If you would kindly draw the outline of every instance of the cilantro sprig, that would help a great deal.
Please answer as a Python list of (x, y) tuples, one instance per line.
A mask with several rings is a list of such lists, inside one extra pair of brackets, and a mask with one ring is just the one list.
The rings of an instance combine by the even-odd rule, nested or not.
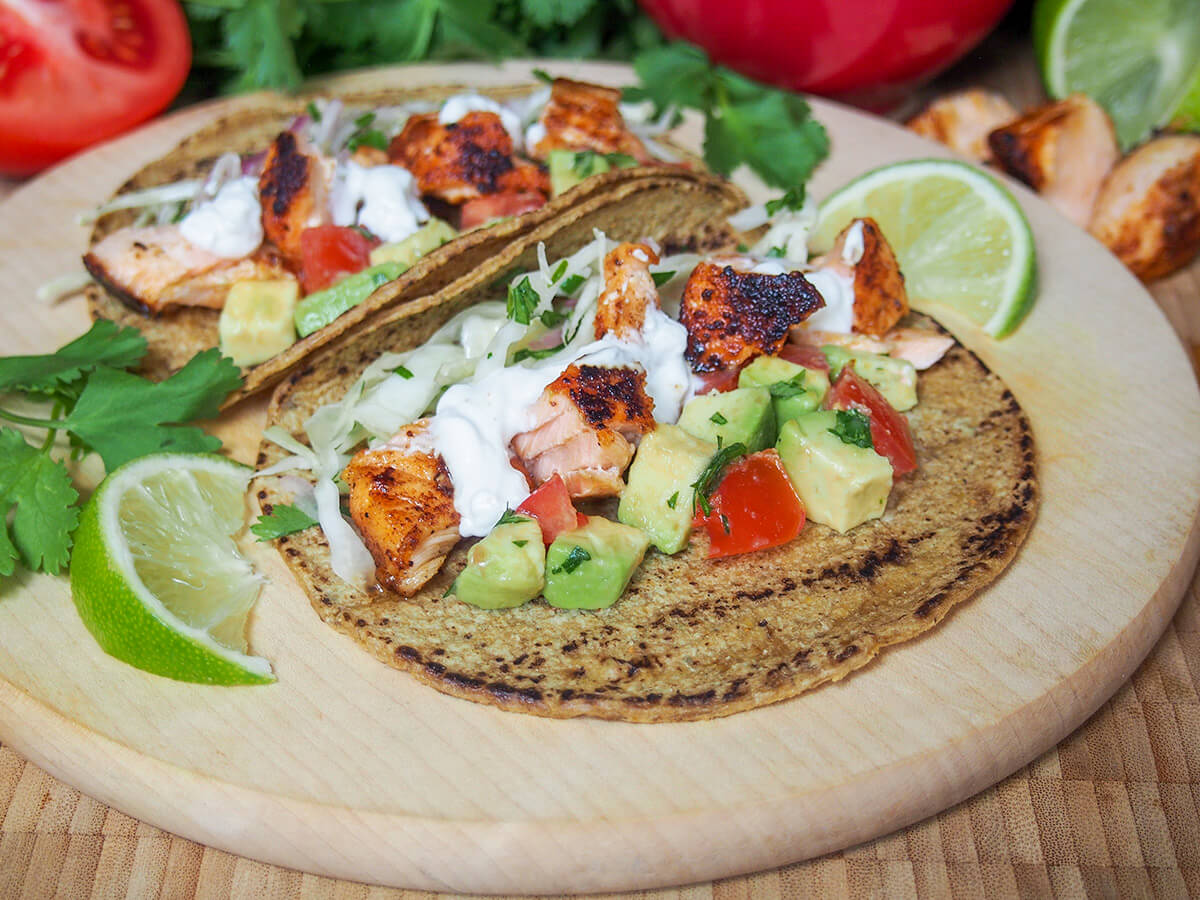
[[(34, 571), (58, 574), (69, 561), (71, 535), (79, 520), (78, 495), (64, 460), (56, 452), (59, 434), (65, 434), (73, 456), (97, 452), (108, 472), (130, 460), (156, 451), (211, 452), (221, 448), (219, 439), (188, 423), (217, 416), (221, 401), (242, 382), (236, 366), (214, 349), (200, 353), (170, 377), (157, 384), (125, 370), (136, 367), (146, 353), (146, 341), (137, 330), (100, 320), (88, 332), (51, 354), (0, 358), (0, 419), (10, 423), (0, 427), (0, 575), (13, 575), (17, 561)], [(48, 409), (48, 415), (14, 411), (11, 400), (21, 397)]]
[(257, 538), (258, 542), (264, 542), (305, 530), (318, 524), (317, 520), (293, 505), (287, 504), (274, 505), (271, 513), (262, 515), (250, 526), (250, 530)]

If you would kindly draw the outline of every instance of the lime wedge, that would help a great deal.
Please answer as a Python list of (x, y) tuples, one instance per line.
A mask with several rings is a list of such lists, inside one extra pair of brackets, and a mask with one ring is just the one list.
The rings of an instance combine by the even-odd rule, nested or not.
[(966, 164), (947, 160), (925, 159), (892, 164), (868, 172), (834, 193), (820, 205), (817, 224), (810, 241), (813, 252), (826, 252), (840, 231), (856, 217), (873, 217), (898, 256), (912, 308), (936, 315), (939, 308), (949, 307), (973, 321), (995, 338), (1011, 334), (1032, 305), (1035, 293), (1036, 267), (1032, 234), (1023, 213), (1009, 192), (993, 178)]
[(1132, 147), (1172, 118), (1200, 64), (1200, 4), (1195, 0), (1036, 0), (1033, 19), (1035, 50), (1047, 92), (1057, 99), (1074, 92), (1087, 93), (1110, 113), (1123, 150)]
[(84, 508), (76, 535), (70, 570), (72, 597), (84, 623), (106, 652), (140, 669), (178, 680), (224, 685), (269, 683), (275, 680), (268, 661), (248, 654), (244, 633), (248, 615), (262, 584), (232, 540), (244, 525), (244, 497), (251, 469), (216, 455), (160, 453), (133, 460), (108, 475)]

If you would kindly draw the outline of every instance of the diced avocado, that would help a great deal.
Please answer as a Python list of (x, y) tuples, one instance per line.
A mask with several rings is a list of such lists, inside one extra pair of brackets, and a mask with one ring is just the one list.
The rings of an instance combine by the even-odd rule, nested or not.
[(773, 445), (776, 435), (776, 421), (770, 393), (766, 387), (740, 387), (731, 391), (710, 393), (694, 397), (686, 404), (678, 421), (678, 426), (701, 440), (726, 445), (736, 442), (743, 442), (751, 453)]
[(445, 221), (434, 218), (408, 237), (396, 242), (382, 244), (371, 251), (370, 262), (372, 266), (388, 262), (400, 263), (409, 268), (421, 257), (458, 236), (457, 230)]
[(455, 581), (451, 591), (459, 600), (483, 609), (499, 609), (517, 607), (541, 594), (544, 584), (546, 555), (540, 526), (532, 518), (523, 521), (500, 524), (468, 551), (467, 564)]
[(805, 413), (819, 409), (829, 389), (830, 384), (828, 374), (820, 369), (811, 369), (777, 357), (761, 356), (754, 360), (739, 373), (738, 387), (763, 386), (771, 391), (778, 428), (787, 421)]
[(715, 444), (697, 438), (677, 426), (661, 424), (643, 438), (627, 476), (627, 485), (622, 495), (618, 509), (618, 521), (640, 529), (649, 535), (652, 542), (663, 553), (674, 554), (686, 546), (692, 528), (694, 491), (692, 484), (698, 480), (717, 450)]
[(396, 278), (406, 270), (407, 266), (396, 262), (384, 262), (348, 276), (330, 287), (307, 296), (296, 305), (294, 317), (296, 331), (302, 338), (330, 324), (341, 315), (362, 302), (378, 287)]
[(830, 365), (830, 374), (834, 379), (846, 362), (854, 360), (856, 373), (879, 390), (886, 400), (898, 411), (905, 411), (917, 405), (917, 379), (916, 370), (912, 363), (906, 360), (863, 351), (851, 351), (835, 345), (825, 345), (821, 349)]
[(299, 295), (298, 283), (293, 279), (235, 282), (229, 289), (218, 321), (219, 345), (222, 354), (231, 358), (236, 365), (242, 367), (260, 364), (282, 352), (296, 341), (296, 331), (293, 319)]
[(832, 431), (837, 422), (837, 412), (830, 410), (806, 414), (782, 425), (777, 448), (787, 473), (803, 503), (809, 519), (844, 533), (862, 522), (882, 516), (892, 484), (893, 472), (890, 461), (869, 448), (846, 443)]
[(619, 153), (602, 154), (591, 150), (576, 151), (559, 149), (550, 151), (547, 157), (551, 186), (551, 197), (558, 197), (590, 176), (609, 171), (613, 168), (629, 168), (637, 165), (637, 161), (628, 155)]
[(593, 515), (583, 527), (560, 534), (547, 551), (544, 596), (549, 605), (566, 609), (599, 609), (613, 605), (620, 597), (649, 546), (650, 538), (640, 529), (621, 524)]

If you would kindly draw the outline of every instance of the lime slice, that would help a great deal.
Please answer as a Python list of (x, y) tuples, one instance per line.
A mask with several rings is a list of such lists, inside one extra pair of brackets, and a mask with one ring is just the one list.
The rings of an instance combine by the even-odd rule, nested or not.
[(871, 171), (844, 186), (821, 204), (810, 244), (814, 252), (826, 252), (840, 231), (856, 217), (873, 217), (898, 256), (912, 307), (936, 315), (939, 308), (949, 307), (970, 319), (996, 338), (1012, 333), (1034, 302), (1036, 265), (1032, 234), (1023, 213), (1008, 191), (991, 177), (966, 164), (947, 160), (925, 159), (892, 164)]
[(83, 622), (106, 652), (140, 669), (179, 680), (223, 685), (268, 683), (275, 680), (268, 661), (248, 654), (244, 635), (247, 615), (257, 598), (262, 582), (234, 545), (233, 536), (244, 526), (244, 497), (251, 469), (216, 455), (160, 453), (133, 460), (110, 473), (83, 509), (69, 569), (72, 595)]
[(1057, 99), (1074, 92), (1087, 93), (1110, 113), (1123, 149), (1131, 148), (1172, 117), (1200, 63), (1200, 4), (1195, 0), (1038, 0), (1034, 9), (1033, 25), (1035, 50), (1047, 91)]

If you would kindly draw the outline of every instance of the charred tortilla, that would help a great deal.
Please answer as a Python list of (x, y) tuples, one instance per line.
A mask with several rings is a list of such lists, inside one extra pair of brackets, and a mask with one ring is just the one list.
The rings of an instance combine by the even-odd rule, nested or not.
[[(244, 370), (244, 385), (226, 400), (225, 407), (269, 387), (314, 352), (384, 310), (436, 292), (488, 262), (516, 239), (551, 224), (562, 214), (577, 205), (609, 195), (621, 185), (646, 177), (676, 179), (681, 186), (708, 185), (711, 190), (724, 192), (732, 209), (746, 203), (741, 191), (695, 169), (640, 166), (595, 175), (540, 208), (464, 234), (428, 253), (396, 280), (380, 287), (368, 300), (339, 317), (333, 324), (300, 340), (270, 360)], [(272, 99), (214, 122), (190, 137), (165, 156), (144, 168), (119, 189), (118, 194), (204, 175), (222, 152), (253, 153), (263, 149), (305, 109), (308, 97)], [(218, 345), (219, 310), (196, 307), (173, 308), (155, 316), (147, 315), (98, 284), (87, 288), (89, 309), (93, 319), (103, 318), (140, 328), (150, 345), (142, 367), (146, 375), (161, 379), (183, 366), (195, 353)], [(439, 101), (461, 91), (462, 87), (449, 87), (341, 95), (346, 104), (370, 107), (416, 101)], [(101, 218), (91, 232), (89, 247), (136, 219), (137, 211), (119, 211)], [(528, 94), (533, 86), (485, 91), (498, 100)]]
[[(1012, 561), (1034, 518), (1038, 499), (1035, 450), (1029, 423), (1012, 393), (977, 357), (957, 343), (937, 365), (919, 375), (920, 404), (908, 414), (921, 468), (896, 482), (885, 515), (844, 535), (812, 523), (788, 546), (727, 559), (707, 560), (705, 536), (696, 533), (688, 549), (672, 558), (651, 551), (618, 604), (598, 612), (557, 610), (538, 600), (512, 610), (485, 611), (443, 595), (464, 564), (466, 543), (460, 545), (437, 576), (413, 599), (351, 587), (331, 573), (325, 536), (315, 528), (279, 539), (279, 549), (321, 618), (380, 658), (441, 692), (510, 710), (551, 717), (585, 716), (636, 722), (675, 722), (722, 716), (784, 700), (864, 666), (882, 649), (932, 629), (954, 606), (981, 592)], [(487, 296), (491, 274), (463, 293), (453, 291), (397, 311), (386, 326), (321, 357), (287, 379), (274, 396), (268, 419), (300, 437), (302, 423), (318, 406), (341, 397), (362, 370), (384, 350), (416, 347), (453, 314)], [(255, 493), (264, 512), (292, 500), (284, 479), (258, 478)], [(261, 468), (285, 455), (277, 446), (264, 442), (258, 459)], [(655, 213), (632, 199), (621, 210), (634, 218)], [(626, 216), (605, 226), (616, 239), (631, 220)], [(906, 323), (936, 329), (929, 319)], [(554, 259), (561, 246), (546, 248)]]

